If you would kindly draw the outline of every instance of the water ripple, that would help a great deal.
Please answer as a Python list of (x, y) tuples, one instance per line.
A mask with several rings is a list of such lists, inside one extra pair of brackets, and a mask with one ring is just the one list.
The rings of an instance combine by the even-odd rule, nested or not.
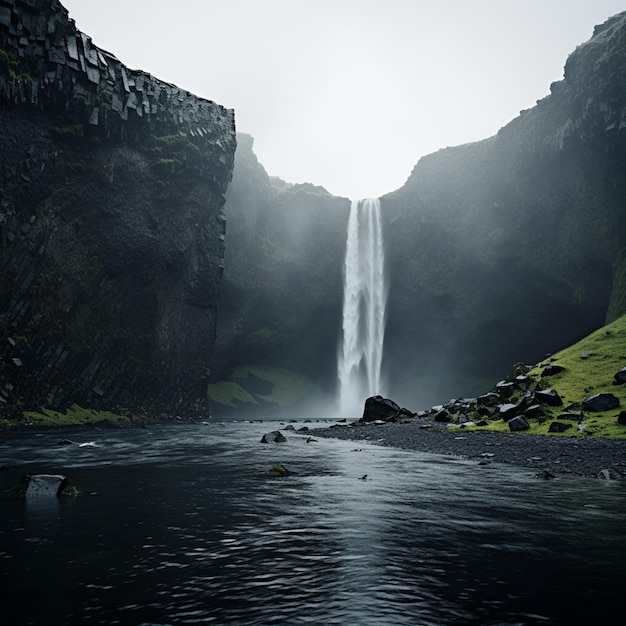
[[(0, 556), (5, 570), (0, 578), (10, 608), (20, 609), (20, 623), (44, 624), (51, 610), (63, 616), (62, 624), (372, 624), (558, 624), (611, 623), (626, 579), (622, 567), (625, 551), (626, 490), (584, 480), (537, 481), (521, 469), (493, 466), (476, 471), (469, 462), (360, 444), (360, 453), (348, 442), (326, 440), (312, 447), (293, 434), (285, 445), (260, 445), (260, 435), (278, 424), (235, 424), (225, 427), (154, 428), (148, 431), (103, 432), (89, 437), (98, 447), (58, 447), (54, 435), (0, 441), (0, 461), (15, 468), (0, 477), (5, 489), (23, 473), (46, 471), (65, 473), (85, 492), (98, 495), (40, 505), (0, 500)], [(267, 470), (280, 462), (296, 473), (286, 478), (271, 478)], [(43, 602), (27, 602), (31, 589), (52, 566), (54, 574), (38, 584)]]

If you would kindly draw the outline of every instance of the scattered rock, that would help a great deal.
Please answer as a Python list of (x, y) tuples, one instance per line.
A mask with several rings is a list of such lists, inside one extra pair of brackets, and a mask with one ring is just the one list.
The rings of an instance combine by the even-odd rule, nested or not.
[(528, 430), (530, 427), (527, 421), (521, 416), (517, 416), (508, 421), (509, 429), (513, 432), (517, 432), (521, 431)]
[(542, 404), (546, 404), (550, 406), (562, 406), (563, 403), (561, 398), (557, 392), (553, 389), (549, 389), (545, 390), (539, 390), (535, 392), (535, 400)]
[(479, 396), (476, 400), (476, 405), (482, 407), (491, 407), (495, 408), (500, 402), (500, 397), (498, 394), (491, 392)]
[(440, 423), (448, 423), (452, 422), (452, 417), (445, 408), (440, 410), (434, 416), (434, 421)]
[(499, 409), (499, 416), (505, 421), (507, 421), (514, 417), (518, 410), (518, 406), (516, 404), (508, 403), (500, 406)]
[(538, 404), (531, 404), (524, 412), (524, 416), (527, 418), (535, 418), (544, 417), (545, 413), (544, 409)]
[(557, 433), (561, 433), (573, 427), (574, 425), (555, 421), (550, 424), (547, 432)]
[(495, 386), (495, 390), (500, 397), (505, 399), (511, 397), (515, 389), (515, 384), (511, 382), (505, 381), (499, 381)]
[(618, 424), (626, 426), (626, 411), (621, 411), (617, 417), (617, 422)]
[(279, 431), (277, 430), (263, 435), (260, 442), (265, 444), (270, 443), (279, 443), (287, 441), (286, 437)]
[(600, 393), (585, 399), (583, 402), (583, 411), (601, 412), (611, 410), (617, 408), (621, 402), (619, 400), (615, 395), (607, 393)]
[(269, 475), (276, 477), (282, 477), (294, 474), (295, 473), (287, 469), (284, 465), (280, 464), (275, 464), (269, 471)]
[(563, 366), (555, 365), (549, 365), (543, 369), (541, 375), (543, 377), (553, 376), (562, 372), (566, 370)]
[(616, 373), (614, 375), (614, 384), (619, 385), (626, 383), (626, 367), (620, 370)]

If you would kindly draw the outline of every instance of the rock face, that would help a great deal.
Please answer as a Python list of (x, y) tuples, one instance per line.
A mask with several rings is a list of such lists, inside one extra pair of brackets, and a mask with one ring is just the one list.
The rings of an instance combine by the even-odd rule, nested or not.
[(623, 175), (626, 147), (626, 93), (621, 87), (626, 77), (626, 12), (597, 27), (591, 40), (577, 48), (566, 62), (564, 80), (551, 85), (550, 94), (499, 131), (495, 137), (479, 142), (441, 150), (420, 160), (402, 188), (381, 198), (388, 267), (392, 282), (389, 297), (385, 353), (391, 396), (403, 404), (434, 403), (455, 394), (472, 394), (487, 387), (513, 361), (537, 362), (548, 351), (554, 352), (626, 312), (626, 179)]
[(3, 359), (0, 365), (1, 409), (10, 417), (20, 402), (23, 409), (45, 406), (61, 410), (73, 402), (92, 407), (188, 413), (205, 409), (209, 364), (215, 339), (217, 299), (223, 265), (225, 218), (223, 213), (224, 195), (231, 177), (236, 142), (233, 112), (139, 71), (131, 71), (79, 31), (57, 0), (16, 0), (0, 3), (0, 335)]
[(309, 184), (292, 185), (270, 178), (254, 154), (252, 136), (239, 134), (233, 179), (227, 193), (225, 209), (228, 221), (225, 267), (220, 298), (217, 347), (212, 366), (212, 381), (217, 384), (243, 387), (233, 399), (256, 411), (280, 410), (273, 398), (276, 385), (269, 381), (263, 388), (258, 380), (232, 375), (239, 367), (252, 365), (285, 369), (282, 379), (287, 391), (295, 385), (287, 372), (305, 376), (315, 383), (316, 390), (331, 393), (337, 377), (336, 358), (342, 324), (343, 270), (347, 224), (350, 205), (349, 199), (333, 197), (325, 189)]

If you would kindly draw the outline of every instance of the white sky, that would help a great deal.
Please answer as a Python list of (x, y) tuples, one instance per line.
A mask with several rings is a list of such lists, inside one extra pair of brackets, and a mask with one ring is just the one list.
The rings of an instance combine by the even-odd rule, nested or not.
[(626, 8), (626, 2), (613, 0), (105, 0), (62, 0), (80, 30), (91, 36), (95, 44), (115, 54), (122, 62), (235, 110), (238, 130), (255, 136), (255, 152), (268, 172), (291, 182), (309, 182), (323, 186), (334, 194), (354, 198), (379, 196), (401, 187), (420, 157), (444, 147), (486, 138), (549, 93), (549, 83), (561, 79), (566, 58), (577, 46), (591, 37), (594, 26)]

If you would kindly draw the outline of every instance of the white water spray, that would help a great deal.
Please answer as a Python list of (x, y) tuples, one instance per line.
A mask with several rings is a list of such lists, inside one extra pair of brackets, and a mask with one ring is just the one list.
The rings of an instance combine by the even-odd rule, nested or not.
[(339, 410), (341, 416), (352, 417), (360, 415), (365, 399), (372, 395), (384, 395), (381, 378), (381, 371), (385, 322), (386, 291), (384, 267), (384, 255), (380, 213), (380, 203), (378, 198), (352, 202), (348, 224), (345, 265), (343, 316), (343, 342), (338, 356)]

